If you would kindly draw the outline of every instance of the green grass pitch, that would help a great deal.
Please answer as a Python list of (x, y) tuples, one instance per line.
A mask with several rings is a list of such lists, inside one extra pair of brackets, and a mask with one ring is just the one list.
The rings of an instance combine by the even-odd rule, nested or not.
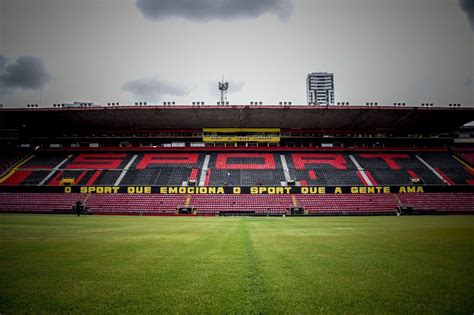
[(456, 313), (472, 314), (474, 310), (474, 216), (358, 217), (269, 218), (159, 217), (121, 217), (42, 215), (0, 215), (0, 313), (178, 313), (188, 314), (199, 313)]

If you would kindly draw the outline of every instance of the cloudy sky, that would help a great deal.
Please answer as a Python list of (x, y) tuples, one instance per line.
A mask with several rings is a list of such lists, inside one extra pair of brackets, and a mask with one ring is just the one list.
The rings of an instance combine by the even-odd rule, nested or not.
[(354, 104), (372, 101), (388, 104), (400, 101), (413, 104), (431, 102), (441, 105), (452, 103), (474, 105), (474, 0), (0, 0), (0, 104), (7, 106), (23, 106), (28, 103), (36, 103), (49, 104), (74, 101), (90, 101), (99, 104), (117, 101), (124, 105), (139, 101), (157, 102), (170, 101), (187, 104), (198, 100), (214, 105), (219, 97), (216, 83), (224, 76), (230, 82), (229, 101), (234, 104), (262, 101), (267, 104), (286, 101), (302, 104), (306, 102), (305, 78), (310, 71), (334, 72), (336, 101), (348, 101)]

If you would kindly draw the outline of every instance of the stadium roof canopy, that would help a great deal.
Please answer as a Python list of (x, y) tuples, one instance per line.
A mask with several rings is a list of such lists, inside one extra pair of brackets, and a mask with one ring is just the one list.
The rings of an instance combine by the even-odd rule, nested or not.
[(34, 108), (16, 109), (6, 108), (0, 109), (0, 129), (19, 129), (26, 128), (46, 132), (55, 132), (78, 129), (105, 130), (176, 129), (186, 128), (229, 127), (249, 128), (254, 127), (274, 127), (295, 129), (300, 128), (331, 130), (377, 131), (428, 132), (438, 133), (455, 131), (464, 124), (474, 120), (474, 108), (439, 108), (380, 106), (375, 107), (345, 106), (316, 107), (312, 106), (252, 106), (242, 105), (220, 106), (173, 106), (133, 106), (74, 108)]

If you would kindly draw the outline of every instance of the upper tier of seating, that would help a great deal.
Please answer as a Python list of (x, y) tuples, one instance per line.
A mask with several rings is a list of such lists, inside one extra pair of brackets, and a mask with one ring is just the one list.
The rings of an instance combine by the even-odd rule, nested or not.
[(284, 156), (287, 163), (290, 176), (292, 179), (299, 180), (303, 186), (353, 186), (364, 185), (360, 178), (355, 165), (351, 160), (348, 155), (335, 153), (285, 153)]
[(4, 148), (0, 148), (0, 174), (2, 174), (7, 171), (22, 160), (23, 159), (31, 154), (29, 150), (27, 151), (26, 151), (19, 149)]
[(240, 186), (271, 185), (280, 185), (282, 181), (286, 181), (283, 171), (281, 161), (278, 154), (274, 153), (218, 153), (210, 155), (209, 166), (210, 172), (208, 172), (209, 180), (209, 185), (221, 186), (222, 185)]
[(99, 185), (121, 185), (125, 186), (140, 185), (172, 186), (193, 185), (220, 186), (280, 186), (290, 179), (302, 186), (317, 186), (410, 185), (417, 181), (427, 185), (474, 185), (474, 170), (455, 156), (445, 152), (401, 153), (351, 153), (277, 152), (247, 152), (243, 153), (221, 152), (202, 152), (189, 153), (83, 153), (68, 155), (60, 153), (39, 153), (20, 166), (0, 181), (1, 185), (28, 185), (59, 186), (65, 181), (71, 184), (88, 186)]
[(120, 183), (122, 185), (146, 185), (169, 186), (180, 186), (189, 180), (197, 180), (199, 170), (202, 168), (206, 154), (192, 153), (185, 154), (181, 153), (161, 153), (159, 154), (139, 154), (132, 162)]
[(464, 165), (457, 159), (451, 155), (447, 153), (424, 153), (419, 155), (435, 169), (438, 173), (442, 175), (447, 182), (452, 185), (461, 184), (465, 184), (474, 185), (474, 171), (466, 165)]
[(462, 152), (458, 154), (462, 157), (461, 158), (468, 162), (471, 166), (474, 166), (474, 152)]
[[(370, 175), (373, 180), (375, 185), (380, 184), (389, 183), (392, 185), (408, 185), (412, 184), (412, 179), (418, 178), (422, 180), (424, 184), (431, 185), (438, 185), (443, 184), (443, 181), (433, 172), (415, 155), (402, 153), (403, 154), (391, 153), (380, 153), (372, 154), (363, 153), (354, 155), (363, 169)], [(450, 161), (453, 158), (449, 156), (442, 156), (446, 161)], [(438, 155), (441, 153), (435, 153)]]

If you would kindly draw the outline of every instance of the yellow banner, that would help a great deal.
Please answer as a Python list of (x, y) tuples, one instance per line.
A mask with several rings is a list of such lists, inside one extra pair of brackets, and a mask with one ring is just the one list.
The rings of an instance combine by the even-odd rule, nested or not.
[(247, 132), (251, 133), (260, 132), (265, 132), (278, 133), (280, 132), (280, 128), (203, 128), (203, 132), (216, 133), (242, 132)]
[[(88, 194), (92, 193), (101, 194), (115, 194), (119, 193), (134, 194), (306, 194), (364, 194), (425, 193), (425, 189), (429, 192), (443, 192), (444, 187), (440, 186), (391, 186), (313, 186), (245, 186), (241, 187), (237, 186), (198, 186), (194, 187), (190, 186), (90, 186), (40, 187), (34, 186), (28, 188), (46, 188), (51, 191), (56, 188), (61, 189), (66, 193), (79, 193)], [(26, 187), (20, 187), (21, 190)], [(187, 201), (186, 205), (190, 205)]]
[(278, 136), (204, 136), (203, 139), (204, 142), (278, 142), (280, 141), (280, 137)]

